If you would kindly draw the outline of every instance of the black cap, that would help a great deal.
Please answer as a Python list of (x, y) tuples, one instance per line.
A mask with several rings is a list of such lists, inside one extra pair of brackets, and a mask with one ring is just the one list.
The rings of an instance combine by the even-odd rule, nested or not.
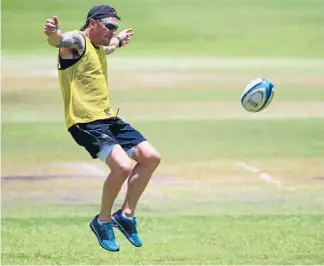
[(100, 6), (95, 6), (89, 10), (88, 15), (87, 13), (87, 18), (86, 22), (80, 30), (83, 31), (88, 25), (90, 20), (93, 19), (97, 20), (106, 18), (113, 17), (117, 18), (118, 20), (122, 20), (121, 19), (117, 14), (115, 9), (107, 5), (98, 5)]

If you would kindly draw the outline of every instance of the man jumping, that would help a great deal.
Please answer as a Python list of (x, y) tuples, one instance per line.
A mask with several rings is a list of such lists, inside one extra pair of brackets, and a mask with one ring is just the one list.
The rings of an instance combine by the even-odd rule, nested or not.
[[(59, 49), (58, 56), (58, 67), (59, 81), (63, 97), (66, 125), (76, 143), (84, 147), (94, 159), (98, 158), (105, 162), (111, 170), (103, 186), (101, 208), (99, 214), (94, 217), (89, 225), (103, 248), (110, 251), (119, 251), (119, 245), (115, 237), (113, 226), (119, 229), (134, 246), (141, 247), (142, 243), (137, 232), (135, 212), (136, 206), (152, 175), (160, 162), (160, 155), (144, 137), (141, 133), (118, 117), (112, 107), (109, 96), (107, 66), (106, 56), (112, 53), (118, 48), (127, 45), (133, 34), (132, 28), (122, 31), (115, 37), (120, 19), (115, 9), (107, 5), (94, 6), (89, 12), (84, 26), (79, 30), (62, 33), (59, 28), (58, 16), (45, 21), (44, 32), (50, 45)], [(112, 206), (124, 182), (128, 178), (127, 194), (121, 208), (112, 214)], [(133, 169), (131, 158), (137, 162)]]

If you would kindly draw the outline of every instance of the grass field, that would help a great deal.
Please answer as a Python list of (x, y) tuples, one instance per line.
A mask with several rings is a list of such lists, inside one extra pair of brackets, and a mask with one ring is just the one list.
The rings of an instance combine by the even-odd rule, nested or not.
[[(202, 54), (222, 56), (245, 56), (310, 57), (323, 57), (324, 21), (322, 14), (324, 4), (322, 0), (199, 0), (139, 0), (135, 1), (125, 0), (112, 0), (108, 2), (116, 8), (122, 19), (122, 27), (132, 27), (135, 32), (134, 43), (131, 50), (125, 49), (123, 53), (130, 54), (147, 53), (156, 55), (157, 53), (188, 54)], [(84, 24), (86, 13), (94, 2), (72, 0), (68, 1), (58, 0), (50, 2), (35, 0), (27, 2), (4, 0), (2, 2), (3, 34), (7, 37), (2, 40), (2, 47), (5, 52), (20, 53), (27, 51), (49, 53), (51, 49), (43, 44), (42, 25), (46, 18), (57, 14), (60, 18), (62, 30), (78, 29)], [(18, 30), (19, 34), (10, 34)], [(23, 24), (24, 30), (20, 30)]]
[[(137, 34), (133, 44), (109, 58), (109, 84), (114, 107), (120, 109), (119, 115), (140, 130), (162, 154), (163, 160), (142, 198), (138, 211), (139, 231), (144, 243), (141, 249), (133, 248), (118, 231), (117, 236), (122, 250), (114, 255), (100, 248), (88, 225), (93, 216), (98, 212), (103, 180), (109, 171), (102, 163), (91, 159), (84, 149), (76, 145), (64, 126), (62, 100), (55, 73), (55, 51), (47, 46), (42, 33), (42, 24), (46, 17), (57, 13), (65, 30), (82, 25), (86, 10), (94, 3), (87, 1), (22, 2), (3, 0), (2, 5), (2, 97), (1, 152), (2, 188), (1, 259), (3, 265), (104, 264), (165, 264), (169, 265), (234, 264), (324, 264), (323, 244), (324, 240), (324, 104), (323, 1), (317, 0), (243, 0), (111, 1), (122, 17), (123, 27), (132, 26)], [(250, 80), (262, 76), (268, 77), (276, 85), (276, 93), (272, 104), (265, 110), (256, 114), (247, 113), (240, 105), (240, 93)], [(125, 191), (125, 186), (116, 203), (116, 209), (121, 205)], [(21, 27), (22, 20), (26, 29), (18, 35), (10, 34)], [(256, 35), (265, 37), (256, 40)]]

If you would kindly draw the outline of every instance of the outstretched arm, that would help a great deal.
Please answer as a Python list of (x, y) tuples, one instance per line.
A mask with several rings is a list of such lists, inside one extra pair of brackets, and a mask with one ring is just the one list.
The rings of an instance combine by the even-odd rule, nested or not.
[(77, 53), (78, 55), (82, 54), (85, 48), (85, 41), (84, 37), (80, 33), (71, 31), (63, 33), (60, 31), (59, 26), (57, 15), (52, 19), (47, 19), (45, 23), (44, 30), (44, 32), (47, 37), (48, 42), (51, 46), (59, 48), (65, 48)]
[(44, 33), (47, 37), (48, 43), (52, 46), (56, 47), (58, 46), (60, 42), (62, 37), (62, 33), (59, 29), (59, 23), (57, 15), (56, 17), (55, 15), (53, 19), (47, 19), (44, 26)]
[(128, 44), (129, 44), (129, 42), (134, 33), (132, 29), (127, 29), (119, 33), (117, 37), (113, 37), (110, 42), (110, 45), (104, 47), (105, 54), (108, 55), (114, 52), (118, 47), (122, 47)]

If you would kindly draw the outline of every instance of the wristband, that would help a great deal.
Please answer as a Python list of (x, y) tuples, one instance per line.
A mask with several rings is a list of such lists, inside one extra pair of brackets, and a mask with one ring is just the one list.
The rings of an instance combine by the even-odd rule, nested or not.
[(117, 36), (117, 38), (119, 42), (119, 48), (122, 47), (122, 39), (121, 38)]

